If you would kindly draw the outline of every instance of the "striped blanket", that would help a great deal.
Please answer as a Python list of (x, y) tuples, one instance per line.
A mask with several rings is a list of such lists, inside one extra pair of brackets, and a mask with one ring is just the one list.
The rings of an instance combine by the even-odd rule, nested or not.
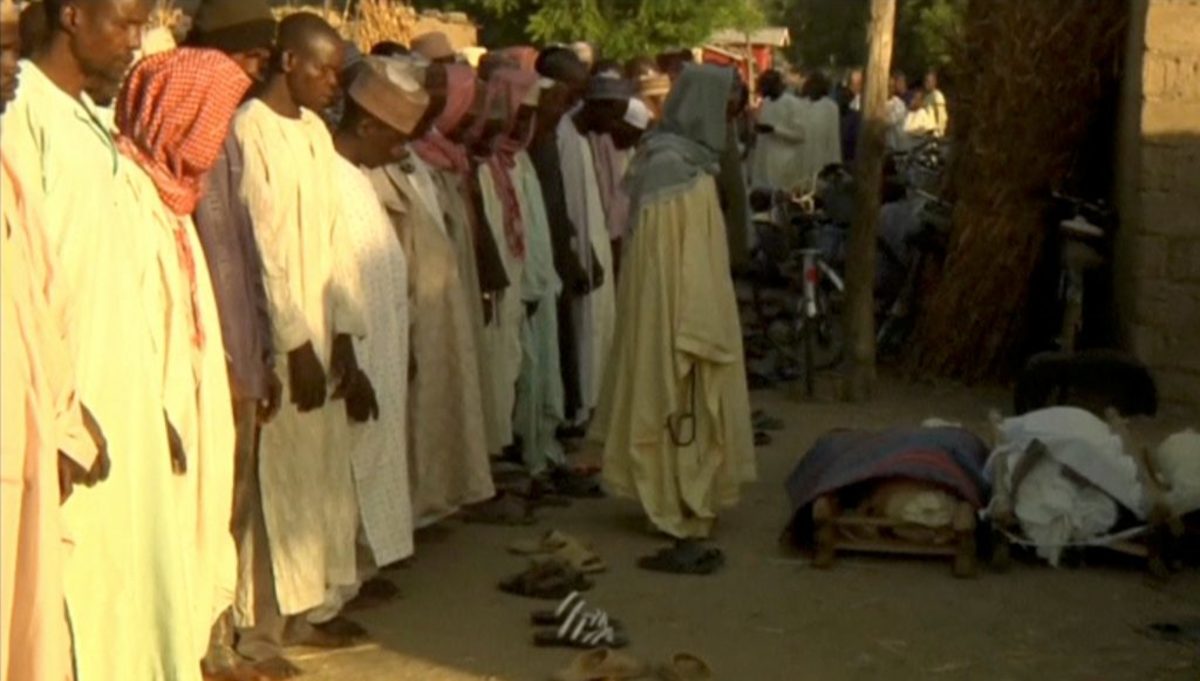
[(955, 427), (922, 428), (898, 428), (875, 432), (858, 430), (837, 430), (823, 435), (800, 461), (787, 480), (786, 487), (791, 503), (794, 532), (804, 532), (811, 519), (807, 510), (820, 496), (866, 482), (900, 478), (930, 482), (946, 489), (980, 509), (987, 504), (990, 489), (982, 471), (989, 453), (986, 445), (970, 431)]

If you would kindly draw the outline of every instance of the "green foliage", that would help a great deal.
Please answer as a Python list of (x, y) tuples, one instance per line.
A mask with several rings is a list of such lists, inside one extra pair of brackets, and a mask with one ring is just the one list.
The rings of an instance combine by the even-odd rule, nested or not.
[[(869, 18), (870, 0), (764, 0), (764, 10), (769, 20), (786, 25), (792, 30), (793, 46), (788, 56), (795, 63), (811, 68), (861, 66), (866, 60), (866, 28)], [(965, 14), (968, 0), (897, 0), (897, 21), (895, 41), (894, 65), (916, 78), (927, 68), (943, 68), (950, 64), (962, 39)]]
[[(462, 0), (460, 4), (481, 17), (486, 39), (497, 44), (511, 44), (522, 40), (497, 38), (497, 32), (491, 25), (492, 17), (507, 25), (518, 24), (523, 28), (523, 42), (543, 43), (585, 40), (597, 46), (604, 56), (619, 59), (655, 54), (668, 49), (701, 45), (714, 31), (724, 28), (752, 28), (762, 24), (762, 15), (755, 0)], [(427, 2), (426, 6), (445, 6), (452, 3)]]

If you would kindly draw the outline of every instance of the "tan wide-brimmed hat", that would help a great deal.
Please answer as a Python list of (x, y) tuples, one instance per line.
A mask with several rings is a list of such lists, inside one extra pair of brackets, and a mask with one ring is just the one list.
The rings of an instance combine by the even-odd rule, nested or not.
[(349, 97), (366, 111), (387, 125), (400, 132), (407, 134), (412, 132), (425, 114), (430, 102), (429, 96), (412, 72), (401, 64), (389, 59), (380, 57), (367, 57), (348, 90)]

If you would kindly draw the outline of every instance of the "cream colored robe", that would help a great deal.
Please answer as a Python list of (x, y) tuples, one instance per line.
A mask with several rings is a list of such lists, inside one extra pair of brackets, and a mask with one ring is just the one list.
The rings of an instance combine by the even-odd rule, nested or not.
[(710, 535), (719, 510), (737, 503), (740, 484), (755, 479), (753, 437), (737, 306), (729, 269), (727, 241), (715, 180), (706, 174), (688, 190), (642, 206), (633, 236), (626, 248), (620, 287), (621, 317), (602, 400), (593, 423), (592, 437), (604, 441), (604, 478), (610, 489), (619, 495), (639, 500), (656, 529), (678, 538), (705, 538)]
[(408, 275), (405, 254), (364, 170), (339, 157), (337, 165), (338, 190), (346, 207), (346, 242), (350, 257), (342, 264), (357, 268), (360, 274), (368, 332), (367, 338), (355, 342), (357, 360), (372, 382), (379, 408), (379, 420), (363, 424), (347, 423), (344, 427), (352, 441), (351, 457), (362, 528), (376, 566), (382, 567), (413, 555), (413, 520), (410, 490), (407, 436), (409, 354)]
[(60, 449), (86, 470), (94, 464), (96, 450), (83, 428), (81, 411), (75, 394), (73, 368), (56, 302), (62, 298), (54, 280), (56, 273), (41, 222), (42, 200), (39, 183), (22, 184), (16, 169), (35, 160), (32, 146), (22, 143), (19, 150), (9, 147), (1, 151), (0, 196), (2, 223), (0, 254), (0, 304), (2, 308), (0, 352), (0, 602), (0, 679), (19, 681), (42, 679), (61, 681), (70, 677), (71, 644), (64, 608), (64, 566), (67, 536), (60, 506), (57, 461)]
[(489, 443), (489, 452), (497, 453), (514, 442), (513, 415), (516, 399), (516, 386), (522, 360), (521, 329), (524, 313), (521, 285), (525, 263), (523, 257), (517, 257), (508, 246), (504, 228), (503, 208), (493, 176), (491, 166), (482, 163), (478, 170), (485, 222), (499, 248), (501, 259), (509, 284), (495, 303), (495, 313), (491, 322), (485, 326), (483, 337), (487, 358), (484, 372), (487, 378), (484, 390), (490, 392), (490, 398), (495, 407), (498, 420), (497, 440)]
[(0, 144), (7, 150), (24, 142), (38, 149), (30, 165), (19, 170), (23, 183), (41, 187), (45, 194), (44, 226), (50, 248), (59, 265), (54, 286), (63, 295), (63, 327), (74, 364), (80, 401), (88, 406), (104, 430), (112, 463), (109, 479), (92, 489), (77, 489), (62, 511), (75, 540), (66, 571), (66, 591), (80, 681), (127, 681), (131, 679), (200, 679), (192, 627), (194, 615), (188, 560), (195, 536), (181, 533), (177, 509), (179, 481), (171, 473), (159, 388), (161, 378), (152, 368), (151, 327), (158, 321), (142, 302), (141, 277), (154, 258), (143, 231), (125, 221), (116, 203), (119, 173), (127, 172), (108, 131), (86, 98), (79, 102), (55, 86), (35, 65), (25, 63), (20, 95), (5, 115)]
[[(118, 187), (118, 202), (130, 228), (140, 229), (156, 261), (144, 274), (142, 288), (144, 304), (157, 324), (149, 329), (156, 354), (153, 368), (161, 376), (162, 403), (181, 439), (188, 464), (187, 474), (173, 478), (180, 535), (185, 538), (186, 558), (183, 562), (189, 583), (194, 616), (190, 631), (196, 660), (205, 654), (213, 622), (233, 603), (238, 567), (236, 550), (230, 530), (233, 499), (234, 451), (235, 434), (223, 340), (209, 271), (190, 216), (177, 216), (162, 203), (151, 178), (133, 162), (127, 162)], [(196, 287), (193, 300), (192, 285), (181, 256), (183, 242), (191, 250)], [(195, 337), (198, 324), (204, 338), (199, 344)]]
[[(243, 188), (262, 258), (277, 363), (286, 377), (287, 353), (310, 341), (328, 374), (332, 341), (336, 332), (363, 337), (366, 331), (357, 279), (335, 277), (335, 263), (343, 237), (342, 208), (335, 171), (337, 158), (330, 135), (319, 117), (306, 109), (298, 120), (281, 117), (259, 100), (251, 100), (240, 109), (233, 128), (245, 155)], [(278, 598), (284, 615), (295, 615), (322, 604), (327, 586), (351, 585), (357, 581), (355, 543), (358, 513), (353, 483), (349, 441), (331, 435), (346, 419), (343, 403), (327, 401), (323, 408), (301, 414), (292, 402), (287, 379), (280, 414), (262, 429), (260, 459), (262, 493)], [(353, 267), (341, 271), (353, 275)]]
[(417, 527), (427, 527), (455, 513), (464, 506), (480, 502), (494, 496), (485, 439), (477, 357), (469, 314), (468, 293), (463, 285), (454, 241), (437, 215), (431, 213), (410, 176), (398, 164), (371, 171), (370, 176), (376, 192), (405, 251), (409, 269), (412, 320), (411, 347), (417, 371), (409, 394), (409, 456), (414, 515)]
[[(487, 384), (489, 374), (487, 369), (488, 355), (484, 341), (485, 321), (477, 261), (473, 217), (475, 210), (469, 203), (470, 199), (463, 176), (454, 172), (430, 169), (430, 175), (435, 188), (440, 210), (446, 230), (454, 244), (459, 273), (465, 293), (470, 322), (472, 340), (476, 355), (478, 382), (481, 387)], [(503, 420), (494, 405), (483, 396), (482, 408), (486, 442), (499, 442)]]

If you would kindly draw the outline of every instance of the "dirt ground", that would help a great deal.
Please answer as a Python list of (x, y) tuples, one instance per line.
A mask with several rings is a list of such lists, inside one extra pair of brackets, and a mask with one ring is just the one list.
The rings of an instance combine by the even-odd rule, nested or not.
[[(753, 402), (788, 423), (771, 446), (759, 449), (759, 482), (746, 487), (741, 505), (724, 516), (716, 538), (728, 555), (728, 567), (712, 578), (667, 576), (639, 571), (634, 562), (662, 545), (646, 533), (636, 504), (620, 500), (579, 501), (570, 509), (539, 510), (540, 524), (527, 530), (470, 526), (454, 521), (419, 536), (417, 555), (410, 565), (386, 574), (403, 592), (398, 602), (352, 615), (373, 633), (374, 643), (346, 651), (296, 655), (311, 681), (540, 681), (571, 659), (571, 651), (534, 648), (528, 613), (546, 604), (502, 594), (495, 584), (524, 565), (503, 549), (510, 541), (554, 527), (593, 541), (610, 566), (588, 598), (623, 621), (634, 643), (628, 651), (650, 662), (663, 662), (673, 653), (686, 650), (706, 657), (721, 681), (958, 680), (1045, 679), (1135, 681), (1200, 679), (1200, 649), (1143, 637), (1138, 628), (1153, 622), (1200, 618), (1200, 574), (1180, 574), (1164, 585), (1153, 583), (1134, 567), (1108, 564), (1057, 570), (1041, 565), (1021, 564), (1005, 575), (986, 571), (972, 581), (951, 578), (949, 562), (883, 558), (845, 558), (829, 571), (813, 570), (805, 557), (782, 548), (778, 540), (789, 516), (782, 480), (816, 437), (834, 426), (878, 427), (915, 423), (933, 415), (982, 428), (989, 408), (1004, 408), (1008, 396), (996, 391), (918, 386), (885, 379), (879, 398), (866, 406), (794, 401), (777, 392), (754, 392)], [(1159, 422), (1137, 430), (1163, 432), (1175, 424)]]

